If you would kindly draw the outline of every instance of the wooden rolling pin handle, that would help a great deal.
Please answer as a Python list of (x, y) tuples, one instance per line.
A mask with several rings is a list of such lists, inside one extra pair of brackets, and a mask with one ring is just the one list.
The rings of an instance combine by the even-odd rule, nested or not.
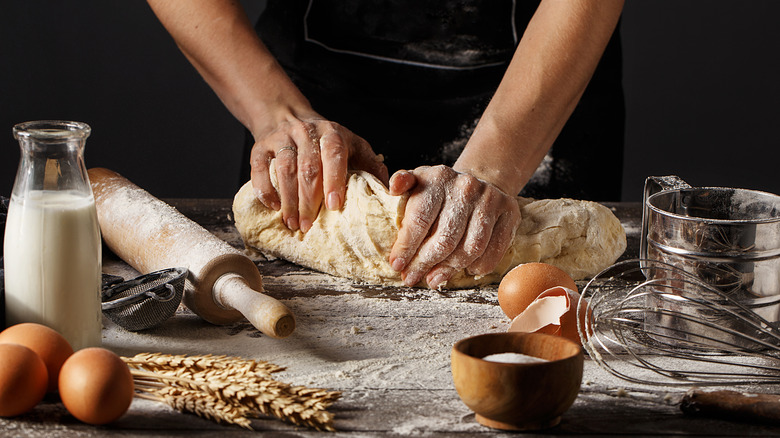
[(263, 293), (262, 278), (254, 262), (242, 254), (229, 252), (214, 257), (198, 271), (197, 290), (185, 293), (184, 300), (185, 305), (206, 320), (215, 324), (230, 324), (245, 318), (256, 328), (266, 335), (277, 338), (288, 337), (295, 330), (295, 320), (291, 311), (279, 301)]
[(251, 288), (245, 279), (238, 274), (230, 273), (221, 276), (214, 285), (213, 296), (218, 304), (229, 309), (239, 310), (249, 322), (262, 332), (272, 337), (281, 338), (289, 335), (295, 330), (295, 320), (293, 315), (285, 305), (274, 299)]
[(730, 390), (712, 391), (707, 392), (698, 390), (690, 390), (683, 398), (680, 405), (681, 410), (686, 414), (753, 422), (759, 422), (773, 424), (780, 424), (780, 396), (769, 394), (749, 394)]
[[(183, 301), (186, 306), (205, 320), (218, 325), (234, 323), (245, 318), (264, 334), (277, 338), (285, 337), (291, 334), (295, 327), (295, 321), (292, 313), (286, 306), (277, 300), (262, 293), (262, 278), (255, 264), (246, 256), (236, 253), (227, 253), (215, 257), (199, 270), (196, 290), (186, 292)], [(227, 283), (226, 279), (236, 279)]]

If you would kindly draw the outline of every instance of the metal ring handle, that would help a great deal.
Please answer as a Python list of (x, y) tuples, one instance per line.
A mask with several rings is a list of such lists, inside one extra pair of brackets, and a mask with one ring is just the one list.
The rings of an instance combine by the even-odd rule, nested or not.
[[(176, 295), (176, 290), (169, 282), (165, 283), (144, 292), (145, 295), (159, 302), (167, 302), (173, 299)], [(163, 292), (163, 288), (165, 293), (157, 293), (159, 292)]]
[[(144, 301), (148, 297), (163, 302), (169, 301), (176, 296), (176, 291), (171, 283), (180, 280), (182, 276), (186, 275), (188, 271), (186, 268), (171, 268), (154, 272), (105, 288), (102, 292), (102, 299), (109, 299), (121, 293), (149, 282), (157, 281), (165, 276), (171, 276), (163, 283), (140, 291), (129, 296), (107, 301), (101, 303), (102, 310), (108, 310), (131, 305)], [(157, 292), (166, 292), (161, 294)]]

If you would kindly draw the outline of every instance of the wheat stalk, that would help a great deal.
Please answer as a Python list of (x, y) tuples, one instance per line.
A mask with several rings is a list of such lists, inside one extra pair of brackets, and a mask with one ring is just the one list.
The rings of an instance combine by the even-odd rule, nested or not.
[(128, 365), (136, 365), (141, 366), (148, 370), (187, 370), (192, 371), (215, 370), (231, 370), (238, 374), (253, 373), (268, 376), (273, 373), (286, 369), (265, 361), (250, 360), (237, 357), (208, 355), (174, 355), (158, 353), (140, 353), (131, 358), (123, 358)]
[(270, 415), (297, 425), (308, 426), (316, 429), (333, 431), (333, 414), (326, 410), (341, 396), (340, 392), (291, 385), (274, 380), (270, 375), (285, 368), (270, 363), (234, 357), (206, 355), (194, 356), (153, 353), (141, 353), (131, 358), (122, 357), (131, 369), (139, 396), (163, 402), (182, 412), (188, 412), (223, 423), (230, 423), (251, 429), (249, 418)]
[(252, 430), (250, 421), (247, 417), (249, 408), (230, 404), (196, 390), (168, 386), (151, 391), (145, 388), (139, 390), (149, 392), (137, 394), (138, 397), (162, 402), (181, 412), (188, 412), (217, 422), (234, 424)]

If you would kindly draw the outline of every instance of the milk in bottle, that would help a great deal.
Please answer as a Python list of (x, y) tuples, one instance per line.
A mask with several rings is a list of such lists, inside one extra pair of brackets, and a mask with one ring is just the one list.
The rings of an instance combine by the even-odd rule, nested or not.
[(94, 200), (83, 161), (83, 148), (90, 129), (86, 124), (74, 122), (44, 121), (20, 124), (14, 127), (14, 134), (21, 144), (22, 156), (9, 207), (4, 240), (6, 324), (33, 322), (44, 324), (60, 332), (71, 344), (74, 350), (101, 344), (100, 286), (101, 282), (101, 245)]

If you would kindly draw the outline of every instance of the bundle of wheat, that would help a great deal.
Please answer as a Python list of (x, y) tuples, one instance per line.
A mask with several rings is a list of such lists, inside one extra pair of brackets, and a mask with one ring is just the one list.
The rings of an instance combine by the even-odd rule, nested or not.
[(178, 411), (191, 413), (221, 423), (228, 423), (251, 429), (250, 418), (257, 418), (263, 415), (275, 417), (294, 424), (333, 432), (333, 413), (326, 411), (342, 394), (338, 391), (334, 391), (294, 386), (274, 380), (271, 374), (285, 369), (271, 363), (234, 357), (206, 355), (170, 355), (158, 353), (141, 353), (133, 357), (123, 357), (133, 375), (138, 397), (164, 402)]

